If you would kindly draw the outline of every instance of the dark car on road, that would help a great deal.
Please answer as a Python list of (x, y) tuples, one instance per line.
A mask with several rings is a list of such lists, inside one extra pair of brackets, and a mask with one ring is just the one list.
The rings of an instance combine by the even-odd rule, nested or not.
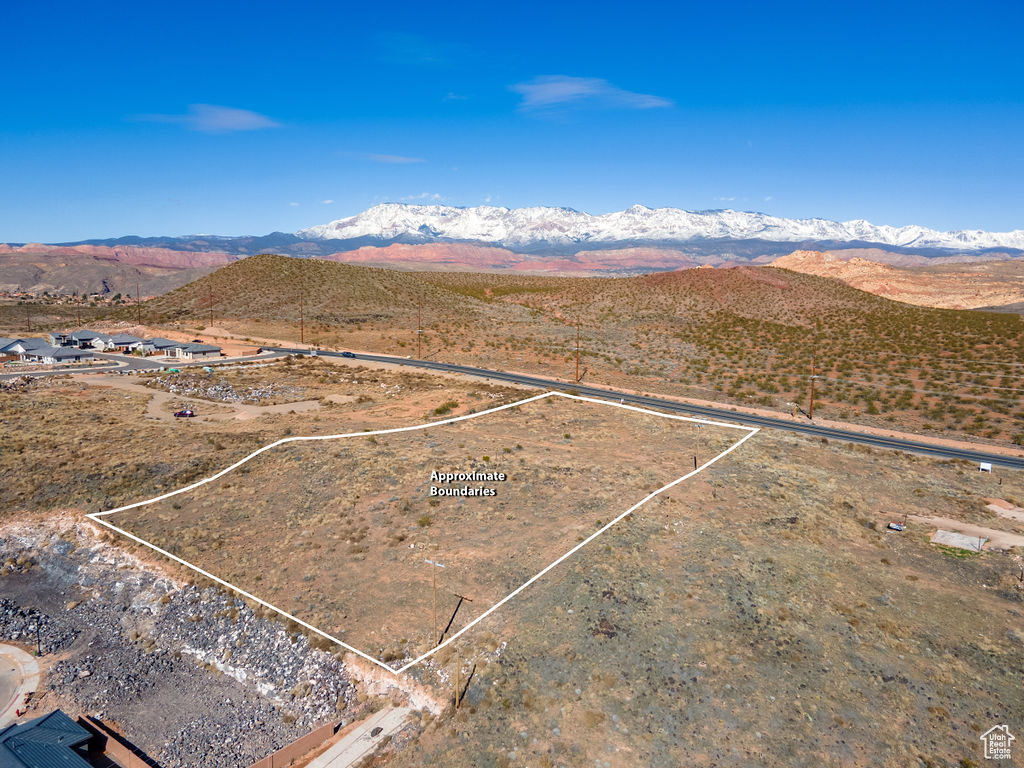
[(357, 356), (353, 353), (348, 351), (343, 351), (341, 354), (342, 357), (347, 358), (354, 358)]
[(186, 408), (181, 410), (174, 413), (174, 418), (191, 418), (195, 417), (194, 411), (190, 408)]

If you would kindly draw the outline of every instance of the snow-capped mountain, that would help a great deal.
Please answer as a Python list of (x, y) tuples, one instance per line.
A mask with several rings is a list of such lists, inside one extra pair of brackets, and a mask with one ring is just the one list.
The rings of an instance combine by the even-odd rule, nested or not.
[(822, 219), (789, 219), (758, 213), (729, 210), (689, 211), (672, 208), (651, 209), (638, 204), (624, 211), (594, 216), (568, 208), (534, 207), (514, 209), (486, 206), (464, 208), (436, 205), (412, 205), (391, 203), (376, 205), (360, 214), (298, 231), (297, 237), (315, 240), (347, 240), (362, 238), (409, 242), (470, 241), (511, 247), (564, 246), (589, 246), (607, 243), (681, 242), (707, 240), (761, 240), (777, 242), (859, 242), (906, 248), (968, 250), (999, 248), (1024, 250), (1024, 230), (996, 233), (975, 230), (942, 232), (915, 225), (899, 227), (874, 225), (864, 220), (838, 222)]

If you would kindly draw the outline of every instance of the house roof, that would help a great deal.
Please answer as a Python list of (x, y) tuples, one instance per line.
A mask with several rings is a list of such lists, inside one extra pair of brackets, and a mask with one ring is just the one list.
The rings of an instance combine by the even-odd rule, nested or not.
[(46, 339), (33, 337), (34, 338), (19, 339), (18, 342), (25, 351), (34, 351), (37, 349), (53, 349), (53, 348)]
[(12, 345), (17, 342), (22, 340), (15, 338), (8, 338), (0, 337), (0, 351), (4, 350), (8, 346)]
[(93, 350), (82, 350), (71, 348), (65, 348), (57, 348), (53, 355), (54, 358), (58, 360), (65, 359), (76, 359), (86, 357), (93, 357), (94, 355)]
[(58, 349), (50, 344), (45, 339), (35, 338), (28, 339), (18, 339), (9, 344), (0, 348), (0, 351), (16, 354), (40, 355), (45, 356)]
[(137, 344), (142, 342), (141, 338), (125, 333), (119, 333), (114, 335), (109, 339), (112, 343), (120, 345), (121, 344)]
[(199, 352), (220, 352), (222, 347), (207, 344), (187, 343), (180, 346), (185, 351), (194, 353)]
[(19, 724), (0, 729), (0, 768), (88, 768), (89, 763), (72, 749), (90, 740), (91, 734), (62, 711), (58, 709), (44, 716)]
[(144, 341), (144, 344), (159, 349), (182, 346), (183, 342), (177, 342), (167, 339), (159, 337), (157, 337)]
[(81, 329), (83, 330), (76, 331), (71, 334), (71, 338), (77, 341), (90, 340), (104, 337), (104, 335), (88, 329)]
[(47, 344), (44, 345), (33, 347), (27, 350), (25, 354), (41, 357), (56, 357), (61, 350), (61, 348)]

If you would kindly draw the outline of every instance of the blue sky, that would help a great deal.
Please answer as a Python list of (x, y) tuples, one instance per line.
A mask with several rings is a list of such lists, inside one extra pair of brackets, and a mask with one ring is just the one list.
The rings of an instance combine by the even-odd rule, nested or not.
[(260, 234), (324, 223), (384, 201), (438, 202), (455, 205), (562, 205), (599, 214), (633, 205), (754, 210), (792, 217), (861, 218), (880, 224), (999, 230), (1024, 228), (1024, 62), (1019, 39), (1024, 13), (1021, 2), (832, 4), (828, 3), (474, 3), (40, 2), (3, 4), (3, 66), (0, 81), (0, 242), (57, 241), (131, 234)]

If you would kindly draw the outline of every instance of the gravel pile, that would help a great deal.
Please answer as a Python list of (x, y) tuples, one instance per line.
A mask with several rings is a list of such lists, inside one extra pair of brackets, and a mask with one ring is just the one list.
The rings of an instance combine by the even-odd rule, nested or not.
[(231, 403), (257, 404), (270, 400), (278, 400), (301, 395), (301, 388), (274, 383), (270, 383), (255, 387), (234, 386), (224, 380), (217, 380), (210, 376), (180, 373), (160, 376), (152, 380), (152, 384), (173, 394)]
[(24, 608), (8, 598), (0, 598), (0, 638), (35, 647), (38, 639), (39, 648), (47, 655), (70, 646), (78, 635), (78, 631), (73, 628), (65, 626), (33, 608)]
[(6, 393), (10, 394), (26, 392), (30, 389), (37, 380), (37, 378), (32, 376), (25, 375), (16, 378), (0, 381), (0, 393)]
[(0, 639), (34, 645), (37, 622), (44, 653), (59, 654), (33, 703), (41, 713), (58, 707), (97, 715), (114, 725), (166, 768), (222, 768), (247, 766), (323, 723), (352, 716), (356, 694), (341, 663), (333, 655), (311, 648), (305, 635), (289, 633), (282, 623), (257, 616), (244, 602), (217, 589), (177, 584), (112, 546), (101, 544), (73, 524), (60, 529), (11, 525), (0, 534), (0, 560), (31, 565), (17, 570), (9, 566), (0, 574)]

